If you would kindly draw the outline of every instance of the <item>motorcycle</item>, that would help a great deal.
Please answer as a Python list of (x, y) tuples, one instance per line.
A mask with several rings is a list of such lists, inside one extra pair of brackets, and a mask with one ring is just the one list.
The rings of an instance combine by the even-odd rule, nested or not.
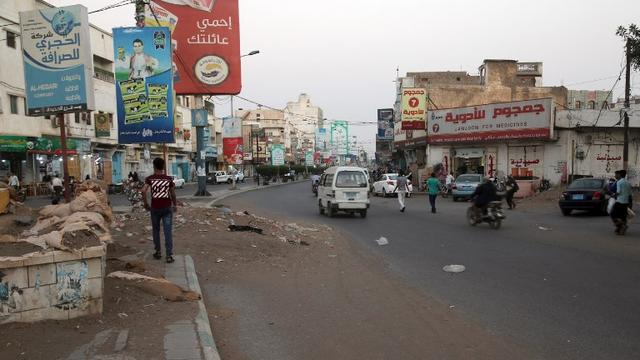
[(319, 184), (315, 182), (312, 185), (312, 191), (315, 195), (317, 198), (318, 194), (318, 186)]
[(502, 221), (506, 218), (503, 212), (502, 207), (502, 201), (491, 201), (481, 212), (481, 216), (478, 218), (476, 210), (474, 205), (468, 208), (467, 213), (467, 218), (469, 225), (474, 226), (483, 222), (487, 222), (492, 229), (499, 229)]

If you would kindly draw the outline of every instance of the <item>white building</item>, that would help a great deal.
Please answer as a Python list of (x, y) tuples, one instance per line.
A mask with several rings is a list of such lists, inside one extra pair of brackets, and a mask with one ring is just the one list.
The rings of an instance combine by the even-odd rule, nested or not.
[(305, 151), (314, 151), (315, 147), (315, 139), (316, 129), (322, 127), (324, 118), (322, 108), (313, 105), (309, 95), (303, 93), (299, 95), (298, 101), (292, 102), (288, 102), (284, 112), (286, 127), (285, 132), (291, 136), (286, 139), (285, 147), (292, 150), (288, 154), (289, 160), (299, 162), (304, 161)]

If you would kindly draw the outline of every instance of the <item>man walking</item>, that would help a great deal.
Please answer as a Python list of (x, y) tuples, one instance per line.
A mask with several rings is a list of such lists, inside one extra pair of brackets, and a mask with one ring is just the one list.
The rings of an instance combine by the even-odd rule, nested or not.
[(19, 180), (17, 175), (12, 173), (9, 173), (9, 186), (13, 188), (14, 190), (18, 191), (19, 187)]
[[(153, 162), (154, 170), (154, 174), (145, 178), (145, 184), (142, 189), (143, 200), (145, 209), (150, 210), (151, 216), (153, 241), (155, 249), (153, 256), (156, 259), (161, 259), (162, 255), (160, 241), (160, 222), (162, 221), (163, 225), (165, 244), (166, 258), (166, 262), (170, 263), (174, 262), (173, 253), (172, 230), (173, 213), (177, 211), (177, 200), (175, 192), (175, 186), (171, 177), (164, 174), (165, 162), (162, 158), (155, 158)], [(150, 188), (151, 192), (151, 205), (150, 207), (146, 195)]]
[(404, 172), (401, 170), (396, 180), (396, 186), (394, 190), (395, 193), (397, 191), (398, 196), (398, 200), (401, 208), (400, 211), (403, 212), (405, 211), (405, 201), (404, 203), (406, 193), (408, 189), (407, 180), (408, 179), (404, 176)]
[(519, 186), (516, 181), (514, 177), (512, 175), (508, 175), (507, 177), (506, 186), (506, 193), (505, 195), (506, 201), (509, 207), (509, 209), (515, 209), (516, 205), (515, 201), (513, 200), (516, 192), (519, 191)]
[(438, 194), (440, 190), (440, 182), (433, 171), (427, 181), (427, 189), (429, 201), (431, 208), (431, 213), (436, 213), (436, 199)]
[(626, 178), (626, 170), (620, 170), (615, 173), (617, 181), (616, 184), (615, 203), (611, 212), (611, 218), (616, 227), (615, 232), (618, 235), (624, 235), (628, 227), (627, 222), (628, 209), (631, 201), (631, 187)]

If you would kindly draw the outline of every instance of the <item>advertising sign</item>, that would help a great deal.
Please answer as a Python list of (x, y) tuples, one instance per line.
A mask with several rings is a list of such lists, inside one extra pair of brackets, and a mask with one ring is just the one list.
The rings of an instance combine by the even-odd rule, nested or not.
[(273, 144), (271, 147), (271, 161), (272, 165), (276, 166), (280, 166), (285, 164), (285, 148), (283, 144)]
[(331, 126), (331, 144), (335, 155), (347, 155), (349, 150), (348, 140), (349, 138), (348, 127), (348, 123), (345, 121), (334, 121)]
[(172, 46), (175, 51), (173, 61), (175, 70), (174, 75), (176, 94), (238, 94), (241, 88), (240, 42), (239, 29), (239, 11), (238, 0), (155, 0), (145, 13), (145, 25), (150, 26), (158, 26), (167, 25), (172, 27)]
[(327, 138), (327, 129), (325, 128), (318, 128), (320, 129), (316, 129), (315, 140), (316, 151), (317, 150), (322, 151), (326, 151), (330, 143)]
[(109, 137), (110, 135), (111, 125), (109, 119), (109, 115), (106, 113), (97, 113), (94, 115), (95, 131), (95, 137)]
[(20, 13), (21, 40), (25, 75), (25, 89), (28, 115), (33, 116), (94, 110), (93, 61), (90, 45), (87, 7), (79, 5), (64, 7), (50, 8)]
[(393, 140), (394, 134), (394, 113), (393, 109), (377, 109), (378, 131), (377, 138), (380, 140)]
[(118, 140), (119, 144), (144, 143), (174, 143), (174, 112), (170, 40), (169, 29), (161, 27), (148, 27), (146, 28), (113, 28), (115, 61), (116, 97), (118, 120)]
[(192, 109), (191, 112), (192, 127), (204, 127), (208, 126), (208, 113), (206, 109)]
[(403, 88), (402, 91), (401, 114), (401, 130), (425, 130), (426, 103), (427, 101), (426, 94), (426, 90), (422, 88)]
[(437, 110), (429, 112), (428, 142), (433, 143), (493, 141), (515, 139), (548, 139), (551, 135), (552, 98), (523, 101), (499, 103), (469, 107)]
[(312, 151), (309, 151), (305, 152), (305, 165), (308, 166), (313, 166), (314, 164), (314, 152)]
[(231, 117), (223, 118), (223, 127), (222, 131), (223, 143), (223, 154), (225, 163), (240, 165), (243, 161), (243, 147), (242, 128), (241, 126), (242, 122), (241, 118)]

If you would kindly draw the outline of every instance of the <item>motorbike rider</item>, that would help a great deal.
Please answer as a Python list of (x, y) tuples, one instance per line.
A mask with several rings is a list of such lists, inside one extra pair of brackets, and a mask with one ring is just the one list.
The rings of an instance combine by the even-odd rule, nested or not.
[(479, 220), (483, 214), (486, 214), (487, 206), (493, 201), (498, 200), (497, 191), (495, 184), (491, 181), (490, 177), (485, 176), (482, 183), (477, 186), (472, 197), (474, 213), (475, 218)]

